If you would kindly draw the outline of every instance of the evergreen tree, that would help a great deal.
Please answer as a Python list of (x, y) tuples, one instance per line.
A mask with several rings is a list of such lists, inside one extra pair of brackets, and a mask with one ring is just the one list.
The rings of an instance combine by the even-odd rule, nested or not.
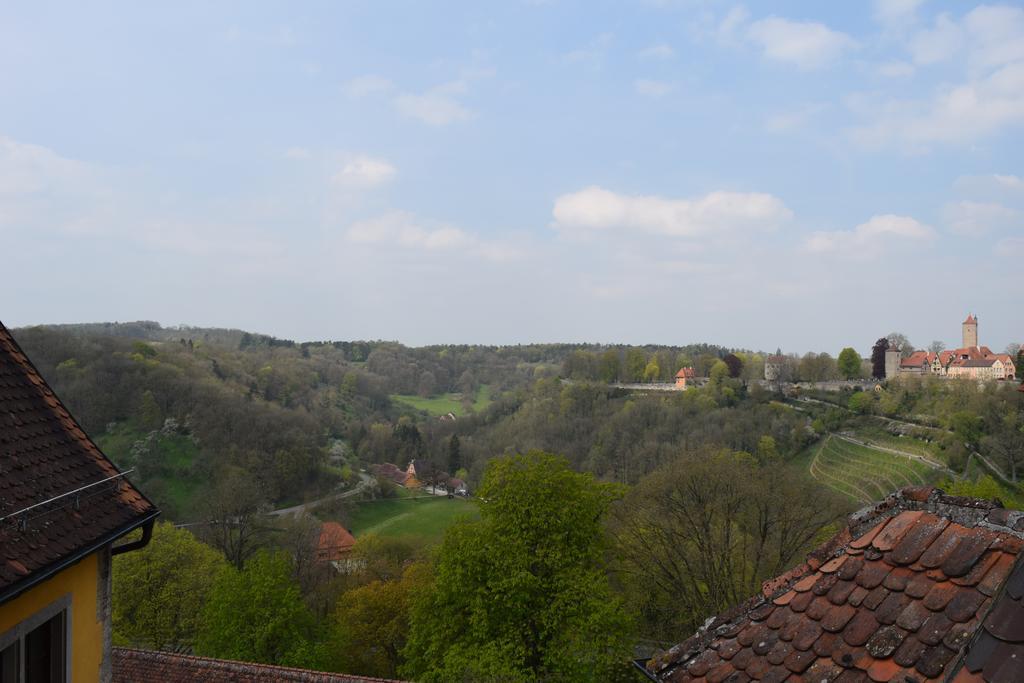
[(457, 434), (453, 434), (449, 439), (448, 448), (448, 471), (450, 475), (454, 476), (457, 471), (462, 467), (460, 447), (460, 442)]

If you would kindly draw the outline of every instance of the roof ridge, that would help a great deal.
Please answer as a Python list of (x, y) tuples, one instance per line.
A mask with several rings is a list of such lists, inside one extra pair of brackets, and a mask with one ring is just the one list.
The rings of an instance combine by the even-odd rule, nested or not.
[(879, 502), (871, 504), (851, 514), (847, 520), (847, 528), (854, 537), (875, 525), (884, 517), (890, 517), (903, 511), (921, 511), (928, 512), (970, 528), (981, 527), (1000, 533), (1004, 533), (1024, 540), (1024, 511), (1007, 509), (999, 499), (987, 499), (947, 494), (943, 489), (931, 486), (908, 486), (894, 492)]

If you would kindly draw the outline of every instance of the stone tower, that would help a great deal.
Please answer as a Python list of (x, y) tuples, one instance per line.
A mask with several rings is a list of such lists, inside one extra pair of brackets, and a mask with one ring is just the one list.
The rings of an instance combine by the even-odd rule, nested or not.
[(891, 379), (896, 377), (899, 371), (901, 356), (901, 351), (899, 347), (892, 345), (885, 351), (885, 379)]
[(974, 347), (978, 347), (978, 319), (971, 313), (962, 324), (962, 346), (966, 348)]

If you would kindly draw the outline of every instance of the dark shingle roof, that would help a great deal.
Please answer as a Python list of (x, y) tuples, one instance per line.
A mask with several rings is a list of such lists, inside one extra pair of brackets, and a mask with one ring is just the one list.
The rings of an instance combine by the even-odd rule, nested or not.
[(1007, 683), (1024, 681), (1024, 563), (1017, 560), (1024, 545), (1024, 513), (1002, 509), (998, 503), (945, 495), (941, 490), (923, 487), (904, 489), (852, 516), (848, 528), (810, 555), (806, 563), (764, 585), (762, 594), (715, 618), (688, 640), (652, 658), (646, 665), (651, 675), (661, 681), (722, 683), (804, 681), (843, 683), (850, 681), (898, 681), (902, 683), (937, 681)]
[(112, 648), (113, 683), (190, 683), (197, 680), (206, 683), (258, 683), (281, 682), (312, 683), (401, 683), (392, 680), (251, 663), (215, 659), (162, 652), (121, 648)]
[(28, 360), (6, 328), (0, 323), (0, 603), (83, 556), (158, 515), (156, 508), (124, 478), (88, 437)]

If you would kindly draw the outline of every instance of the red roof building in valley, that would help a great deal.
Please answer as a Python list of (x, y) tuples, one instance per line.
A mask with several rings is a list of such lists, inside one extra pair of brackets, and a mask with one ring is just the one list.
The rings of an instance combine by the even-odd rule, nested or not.
[(682, 367), (676, 374), (676, 388), (685, 389), (688, 381), (696, 379), (696, 374), (694, 368), (690, 367)]
[(342, 560), (352, 550), (356, 541), (353, 535), (343, 526), (336, 522), (327, 521), (321, 525), (317, 549), (317, 560), (323, 562), (334, 562)]
[(113, 648), (113, 683), (402, 683), (393, 680), (338, 673), (331, 673), (261, 664), (214, 659), (173, 653), (119, 648)]
[(911, 683), (1021, 683), (1024, 673), (1024, 512), (1004, 510), (998, 502), (951, 496), (931, 487), (910, 487), (852, 515), (845, 529), (808, 556), (806, 563), (764, 584), (760, 594), (707, 622), (694, 636), (646, 661), (644, 671), (651, 680), (678, 683), (810, 682), (841, 683), (860, 681)]

